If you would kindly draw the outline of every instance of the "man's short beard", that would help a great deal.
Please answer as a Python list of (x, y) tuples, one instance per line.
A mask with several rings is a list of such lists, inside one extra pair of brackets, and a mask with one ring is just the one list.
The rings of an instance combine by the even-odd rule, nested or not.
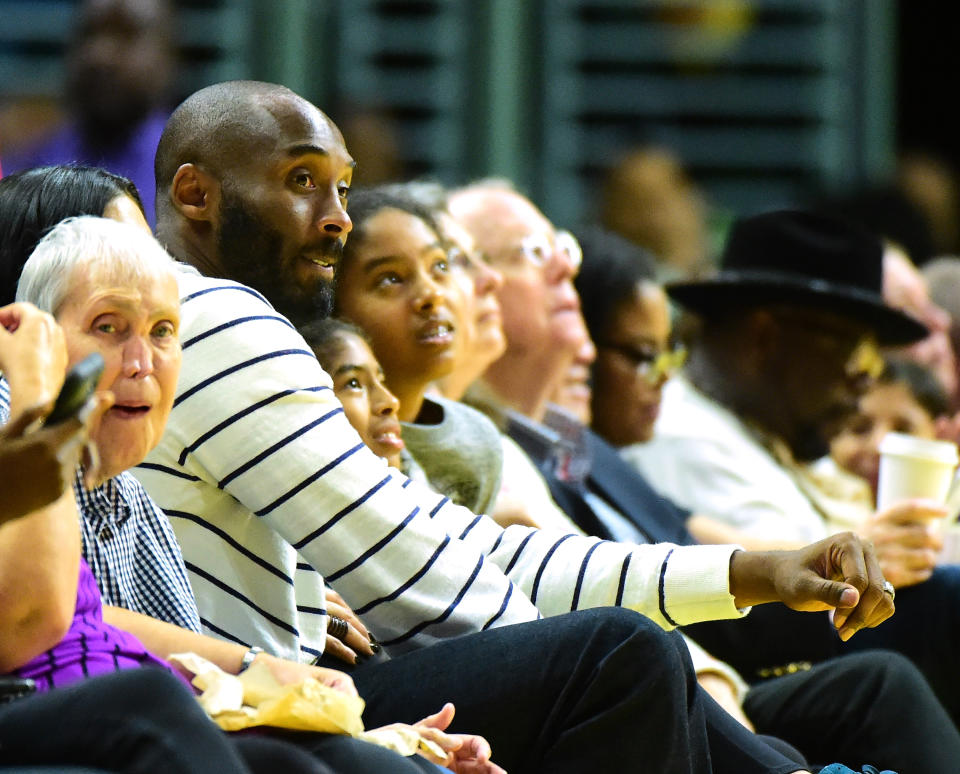
[[(266, 225), (247, 208), (241, 198), (224, 190), (221, 205), (221, 225), (218, 237), (218, 249), (222, 265), (226, 267), (231, 278), (261, 292), (274, 307), (296, 325), (330, 317), (334, 302), (334, 284), (322, 281), (309, 293), (295, 286), (293, 279), (279, 262), (284, 241), (280, 233)], [(343, 245), (338, 240), (331, 240), (330, 250), (335, 252), (338, 264)]]

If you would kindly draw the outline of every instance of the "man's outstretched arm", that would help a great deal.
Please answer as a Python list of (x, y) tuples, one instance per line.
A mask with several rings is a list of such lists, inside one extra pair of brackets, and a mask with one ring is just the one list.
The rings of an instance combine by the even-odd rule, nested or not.
[[(380, 638), (401, 647), (537, 616), (527, 596), (547, 615), (593, 606), (620, 604), (646, 614), (665, 627), (740, 614), (728, 587), (732, 546), (631, 546), (517, 526), (504, 530), (488, 518), (474, 515), (383, 466), (359, 441), (329, 388), (329, 380), (293, 328), (252, 292), (224, 281), (194, 278), (198, 286), (183, 304), (184, 366), (175, 407), (163, 443), (148, 459), (162, 479), (147, 470), (144, 479), (148, 489), (174, 518), (182, 541), (184, 525), (207, 545), (230, 546), (231, 560), (211, 574), (202, 564), (216, 561), (209, 552), (184, 547), (199, 600), (198, 582), (214, 584), (218, 595), (242, 600), (253, 616), (274, 615), (269, 598), (295, 582), (285, 576), (278, 536), (325, 577), (344, 596)], [(235, 578), (219, 576), (247, 565)], [(297, 622), (280, 621), (279, 629)]]
[(834, 624), (843, 640), (847, 640), (861, 628), (877, 626), (894, 613), (894, 595), (888, 591), (873, 546), (849, 532), (832, 536), (795, 551), (737, 552), (730, 557), (730, 589), (740, 607), (779, 600), (793, 609), (808, 611), (835, 609)]

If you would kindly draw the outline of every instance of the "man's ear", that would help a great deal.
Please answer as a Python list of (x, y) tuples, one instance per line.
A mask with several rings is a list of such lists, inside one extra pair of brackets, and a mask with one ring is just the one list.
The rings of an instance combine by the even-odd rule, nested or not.
[(220, 207), (220, 185), (218, 180), (195, 164), (187, 163), (180, 166), (175, 173), (170, 189), (171, 200), (175, 208), (185, 217), (190, 220), (211, 222), (216, 220)]

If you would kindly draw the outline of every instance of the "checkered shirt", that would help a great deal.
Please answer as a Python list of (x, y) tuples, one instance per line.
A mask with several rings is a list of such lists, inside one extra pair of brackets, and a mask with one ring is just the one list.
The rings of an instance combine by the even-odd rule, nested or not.
[(187, 577), (180, 548), (167, 518), (131, 474), (124, 472), (91, 491), (84, 491), (78, 474), (74, 489), (80, 512), (84, 555), (97, 581), (104, 604), (124, 608), (195, 631), (200, 632), (200, 622), (195, 599)]
[[(180, 548), (167, 518), (149, 497), (137, 480), (124, 472), (89, 493), (82, 488), (79, 471), (74, 487), (80, 513), (84, 556), (97, 580), (104, 604), (125, 608), (199, 632), (200, 623), (194, 596), (187, 578)], [(9, 419), (9, 385), (0, 376), (0, 426)]]

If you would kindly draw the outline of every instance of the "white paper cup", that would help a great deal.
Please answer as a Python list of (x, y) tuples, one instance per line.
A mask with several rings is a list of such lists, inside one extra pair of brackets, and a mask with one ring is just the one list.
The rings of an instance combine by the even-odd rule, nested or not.
[(941, 503), (945, 501), (954, 473), (959, 461), (957, 445), (951, 442), (925, 439), (898, 433), (889, 433), (881, 440), (877, 505), (880, 510), (900, 501), (912, 498), (928, 498)]

